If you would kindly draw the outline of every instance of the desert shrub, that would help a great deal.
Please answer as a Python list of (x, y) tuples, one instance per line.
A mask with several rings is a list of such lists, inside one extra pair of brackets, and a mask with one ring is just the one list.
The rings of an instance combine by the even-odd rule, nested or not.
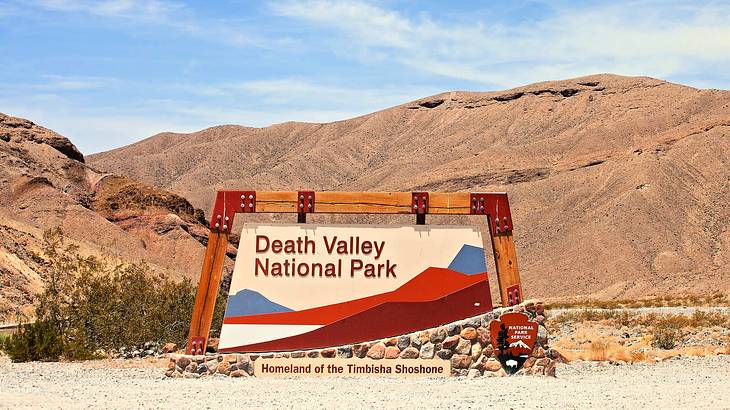
[(44, 320), (39, 322), (21, 324), (17, 333), (11, 335), (0, 340), (0, 347), (14, 362), (37, 361), (53, 361), (58, 359), (61, 354), (61, 347), (60, 336), (56, 327), (51, 323)]
[[(48, 270), (45, 289), (39, 296), (36, 311), (37, 323), (27, 326), (2, 347), (14, 361), (37, 360), (57, 360), (60, 356), (73, 360), (95, 357), (101, 351), (112, 351), (140, 346), (147, 342), (173, 342), (181, 346), (186, 342), (189, 322), (195, 297), (195, 288), (189, 280), (176, 282), (152, 273), (143, 264), (110, 264), (105, 259), (81, 256), (76, 247), (64, 243), (62, 232), (58, 228), (45, 233), (43, 254)], [(220, 326), (225, 305), (225, 297), (218, 297), (214, 326)]]
[(633, 318), (633, 314), (625, 310), (623, 310), (618, 312), (614, 318), (617, 324), (617, 325), (622, 327), (625, 326), (627, 327), (631, 325)]
[(679, 342), (682, 335), (682, 332), (674, 326), (670, 321), (664, 320), (660, 320), (654, 324), (651, 330), (653, 338), (652, 343), (653, 347), (666, 350), (670, 350), (676, 347)]

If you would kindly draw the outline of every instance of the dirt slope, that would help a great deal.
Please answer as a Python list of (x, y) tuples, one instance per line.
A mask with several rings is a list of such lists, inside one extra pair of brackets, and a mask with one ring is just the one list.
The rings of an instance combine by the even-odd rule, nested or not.
[(730, 292), (730, 91), (696, 89), (649, 78), (599, 75), (568, 80), (540, 83), (502, 92), (449, 92), (349, 120), (325, 124), (287, 123), (261, 128), (225, 125), (190, 134), (163, 133), (129, 146), (88, 157), (89, 162), (102, 170), (123, 174), (175, 192), (209, 212), (213, 191), (222, 187), (263, 189), (508, 191), (513, 205), (519, 258), (527, 296), (544, 297), (582, 294), (603, 298), (722, 290)]
[(43, 232), (49, 228), (61, 227), (69, 241), (79, 246), (83, 255), (108, 255), (116, 261), (146, 262), (152, 272), (176, 278), (189, 277), (197, 280), (207, 232), (201, 223), (202, 211), (196, 211), (190, 203), (177, 195), (121, 177), (97, 172), (84, 164), (84, 157), (68, 139), (26, 120), (0, 114), (0, 321), (14, 321), (17, 311), (29, 313), (35, 294), (41, 290), (46, 273), (41, 253)]

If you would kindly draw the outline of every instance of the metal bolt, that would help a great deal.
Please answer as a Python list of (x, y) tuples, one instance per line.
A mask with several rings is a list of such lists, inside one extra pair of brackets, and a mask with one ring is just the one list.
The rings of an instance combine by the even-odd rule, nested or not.
[(312, 201), (310, 200), (312, 200), (312, 196), (310, 194), (308, 197), (308, 200)]
[(421, 198), (425, 201), (428, 199), (426, 198), (428, 197), (424, 196)]
[(482, 210), (484, 210), (484, 206), (482, 204), (480, 207), (480, 210), (484, 211)]
[(220, 224), (218, 223), (216, 223), (215, 226), (216, 229), (220, 227)]
[(253, 204), (251, 203), (250, 202), (248, 206), (250, 207), (248, 208), (253, 208)]
[(472, 210), (476, 210), (476, 206), (474, 205), (472, 205)]
[(221, 219), (221, 215), (217, 215), (216, 219), (220, 220)]
[(304, 205), (305, 204), (301, 203), (300, 202), (299, 207), (303, 209)]
[(424, 205), (423, 203), (422, 208), (425, 209), (426, 207), (425, 203)]
[(225, 218), (225, 221), (229, 221), (229, 217), (227, 215)]
[(245, 195), (241, 195), (241, 199), (244, 200), (245, 199)]
[(312, 204), (310, 204), (312, 203), (308, 204), (308, 208), (311, 209), (312, 208)]
[(253, 198), (253, 194), (250, 194), (249, 197), (250, 200), (253, 200), (254, 196)]
[(226, 224), (223, 225), (223, 230), (227, 230), (228, 229), (228, 225)]
[(299, 199), (300, 197), (300, 200), (302, 200), (304, 199), (304, 195), (300, 195)]
[(480, 202), (484, 202), (484, 197), (480, 197), (479, 200)]
[(413, 206), (414, 209), (417, 209), (418, 207), (417, 203), (416, 205), (415, 203)]

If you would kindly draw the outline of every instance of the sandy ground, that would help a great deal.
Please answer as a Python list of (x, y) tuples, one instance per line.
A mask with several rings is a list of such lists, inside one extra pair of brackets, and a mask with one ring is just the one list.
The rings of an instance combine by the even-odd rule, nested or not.
[(611, 365), (585, 362), (560, 366), (557, 379), (528, 377), (465, 379), (359, 379), (337, 378), (276, 380), (251, 378), (167, 379), (162, 376), (163, 369), (151, 367), (138, 361), (52, 364), (48, 363), (10, 364), (6, 358), (0, 360), (0, 408), (307, 408), (496, 408), (501, 409), (552, 408), (649, 408), (656, 409), (679, 408), (730, 409), (730, 356), (722, 355), (701, 358), (689, 357), (672, 359), (657, 364)]

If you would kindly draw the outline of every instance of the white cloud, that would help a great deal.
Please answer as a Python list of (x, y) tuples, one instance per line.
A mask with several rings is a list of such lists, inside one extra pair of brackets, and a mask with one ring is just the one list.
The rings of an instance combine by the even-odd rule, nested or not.
[[(291, 121), (326, 123), (351, 118), (438, 92), (433, 88), (393, 86), (354, 88), (315, 82), (300, 78), (290, 78), (217, 84), (157, 85), (134, 85), (150, 89), (154, 94), (176, 96), (168, 99), (153, 98), (131, 102), (118, 102), (111, 106), (90, 106), (85, 98), (78, 99), (67, 91), (89, 87), (114, 85), (127, 87), (131, 85), (113, 79), (90, 77), (45, 76), (50, 81), (37, 85), (26, 85), (21, 90), (22, 98), (0, 97), (0, 112), (27, 118), (67, 136), (86, 154), (114, 148), (164, 131), (181, 132), (192, 132), (215, 125), (230, 124), (259, 127)], [(17, 94), (18, 86), (0, 86), (0, 91), (11, 90)]]
[[(377, 90), (355, 90), (341, 89), (332, 95), (315, 84), (290, 80), (242, 83), (232, 87), (220, 87), (235, 102), (204, 99), (200, 102), (183, 99), (146, 100), (133, 106), (93, 107), (79, 103), (64, 95), (51, 92), (25, 95), (22, 100), (10, 98), (0, 98), (0, 111), (15, 116), (26, 118), (68, 137), (85, 155), (121, 146), (161, 132), (192, 132), (216, 125), (231, 124), (259, 127), (290, 121), (317, 122), (329, 122), (351, 118), (384, 106), (391, 99), (396, 103), (404, 101), (398, 96), (379, 95)], [(283, 103), (274, 108), (261, 102), (257, 98)], [(345, 102), (349, 98), (354, 98), (369, 94), (364, 100)], [(286, 83), (293, 87), (287, 91)]]
[(77, 91), (101, 89), (113, 87), (122, 84), (121, 80), (107, 77), (91, 76), (71, 76), (49, 74), (39, 76), (38, 81), (30, 83), (22, 83), (12, 82), (0, 83), (0, 91), (7, 93), (18, 93), (31, 92), (35, 93), (42, 92), (49, 93), (69, 91)]
[(193, 127), (197, 130), (215, 125), (230, 124), (254, 127), (263, 127), (275, 124), (293, 121), (316, 123), (323, 123), (352, 118), (360, 114), (355, 112), (334, 110), (309, 110), (298, 108), (290, 108), (282, 110), (264, 110), (240, 109), (228, 107), (177, 101), (166, 101), (167, 108), (170, 112), (179, 116), (193, 119), (201, 126)]
[(25, 118), (54, 131), (70, 139), (85, 155), (111, 149), (134, 142), (158, 133), (167, 131), (180, 132), (191, 132), (208, 126), (181, 116), (173, 117), (156, 114), (122, 113), (117, 114), (110, 110), (91, 111), (80, 108), (62, 97), (55, 95), (37, 95), (20, 103), (14, 101), (0, 100), (0, 111), (13, 116)]
[(43, 75), (42, 77), (47, 81), (35, 84), (34, 87), (39, 88), (53, 90), (76, 90), (95, 89), (107, 87), (120, 83), (120, 81), (113, 78), (93, 76), (72, 76), (50, 75)]
[(183, 4), (175, 2), (158, 0), (100, 0), (96, 1), (82, 0), (35, 0), (31, 4), (50, 10), (69, 12), (82, 12), (94, 15), (124, 17), (142, 19), (165, 19), (171, 17), (172, 13), (185, 8)]
[(524, 23), (514, 26), (486, 22), (450, 24), (439, 22), (424, 14), (412, 17), (359, 1), (291, 0), (272, 4), (271, 8), (276, 14), (309, 22), (321, 28), (329, 28), (340, 33), (341, 41), (332, 46), (343, 50), (350, 50), (354, 58), (364, 50), (415, 69), (444, 76), (503, 86), (512, 86), (536, 81), (602, 72), (610, 72), (663, 77), (706, 70), (706, 64), (720, 64), (726, 71), (730, 70), (730, 27), (730, 3), (711, 3), (704, 5), (689, 3), (662, 4), (654, 2), (625, 2), (608, 6), (588, 8), (573, 5), (559, 11), (553, 16), (531, 24)]
[(27, 0), (27, 4), (46, 10), (67, 13), (75, 13), (92, 18), (122, 19), (127, 23), (134, 23), (127, 26), (130, 30), (135, 30), (135, 24), (154, 25), (176, 30), (182, 33), (214, 43), (225, 44), (238, 47), (254, 47), (268, 49), (289, 49), (298, 43), (295, 39), (283, 37), (269, 38), (252, 31), (250, 27), (230, 19), (222, 18), (213, 20), (200, 17), (192, 9), (182, 2), (167, 0)]
[(289, 77), (285, 78), (214, 84), (205, 84), (174, 86), (174, 88), (196, 95), (211, 97), (235, 96), (244, 97), (250, 100), (256, 100), (258, 104), (301, 106), (304, 102), (311, 106), (323, 107), (334, 106), (346, 106), (355, 111), (362, 109), (373, 110), (399, 104), (441, 91), (433, 87), (406, 86), (402, 84), (389, 86), (383, 85), (376, 87), (346, 87), (313, 81), (302, 78)]

